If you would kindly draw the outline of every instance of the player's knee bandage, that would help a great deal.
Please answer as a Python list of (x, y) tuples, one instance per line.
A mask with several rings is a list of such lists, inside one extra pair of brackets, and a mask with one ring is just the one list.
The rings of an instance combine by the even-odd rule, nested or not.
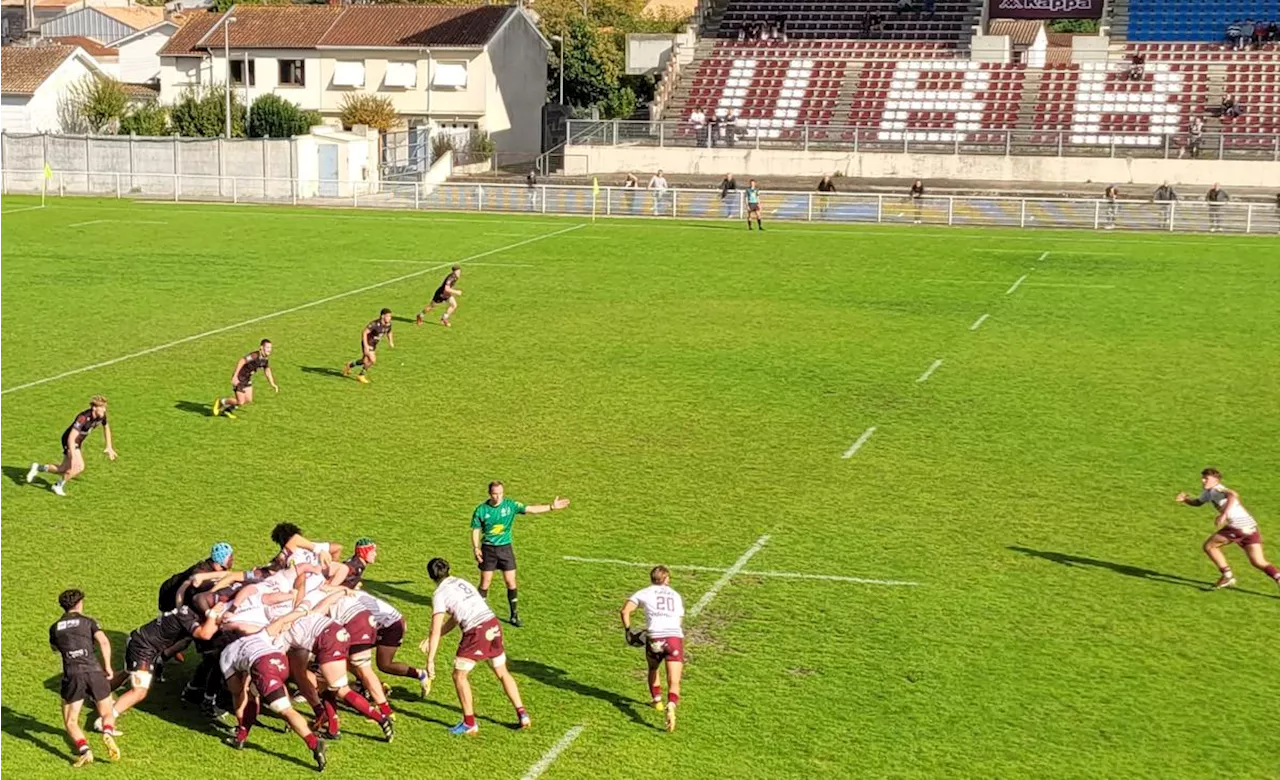
[(372, 658), (372, 650), (361, 650), (349, 656), (349, 662), (358, 668), (370, 666)]
[(494, 658), (490, 659), (490, 662), (493, 667), (505, 667), (507, 660), (504, 652), (503, 653)]
[(349, 679), (345, 674), (335, 680), (329, 683), (329, 690), (336, 691), (349, 686)]
[(471, 671), (475, 666), (475, 662), (469, 659), (460, 657), (454, 659), (454, 669), (457, 670), (467, 672)]
[(283, 712), (292, 708), (291, 702), (289, 697), (283, 688), (278, 688), (277, 690), (267, 695), (262, 697), (268, 708), (273, 712), (278, 714)]
[(138, 689), (149, 689), (153, 678), (152, 672), (145, 670), (141, 671), (130, 672), (129, 675), (131, 686)]

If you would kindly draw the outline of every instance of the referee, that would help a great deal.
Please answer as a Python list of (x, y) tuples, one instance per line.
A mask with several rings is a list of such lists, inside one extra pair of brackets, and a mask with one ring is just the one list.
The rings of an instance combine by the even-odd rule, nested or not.
[(488, 485), (489, 499), (475, 508), (471, 521), (471, 530), (473, 553), (481, 572), (479, 592), (486, 599), (495, 570), (501, 570), (506, 587), (510, 611), (510, 625), (521, 628), (522, 624), (519, 618), (516, 573), (516, 561), (512, 545), (512, 526), (518, 514), (540, 514), (566, 508), (570, 503), (569, 499), (557, 496), (550, 504), (528, 505), (504, 498), (504, 484), (500, 481), (493, 481)]

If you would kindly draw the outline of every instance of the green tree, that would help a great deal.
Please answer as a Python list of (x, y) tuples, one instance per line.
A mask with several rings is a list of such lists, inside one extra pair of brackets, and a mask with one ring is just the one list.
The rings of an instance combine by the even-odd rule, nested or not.
[(352, 93), (345, 96), (340, 107), (340, 118), (344, 126), (348, 129), (357, 125), (365, 125), (383, 131), (389, 130), (401, 121), (389, 97), (364, 93)]
[(121, 82), (108, 76), (87, 75), (70, 86), (66, 97), (60, 106), (61, 120), (64, 132), (98, 134), (115, 132), (126, 113), (128, 99)]
[(169, 117), (168, 108), (157, 101), (148, 101), (132, 107), (120, 122), (119, 132), (123, 135), (154, 136), (168, 135)]
[[(225, 133), (225, 91), (221, 86), (213, 85), (206, 89), (187, 88), (170, 110), (170, 118), (174, 132), (185, 137), (219, 137)], [(232, 89), (231, 100), (232, 137), (245, 137), (246, 111), (236, 92)]]
[(1049, 21), (1046, 25), (1047, 32), (1056, 33), (1091, 34), (1096, 34), (1099, 30), (1099, 21), (1094, 19), (1058, 19)]
[(308, 133), (313, 125), (321, 124), (319, 112), (302, 110), (299, 106), (274, 94), (268, 93), (260, 96), (254, 101), (249, 110), (247, 133), (248, 137), (287, 138)]

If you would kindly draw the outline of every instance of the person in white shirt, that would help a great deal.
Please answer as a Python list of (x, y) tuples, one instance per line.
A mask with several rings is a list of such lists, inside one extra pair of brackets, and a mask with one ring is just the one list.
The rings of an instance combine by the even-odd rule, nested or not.
[(432, 558), (427, 565), (428, 574), (437, 586), (432, 598), (433, 617), (429, 636), (419, 647), (427, 655), (427, 674), (430, 679), (435, 679), (435, 660), (442, 636), (458, 626), (462, 633), (454, 663), (453, 677), (464, 719), (449, 731), (455, 735), (473, 735), (478, 733), (468, 675), (478, 661), (489, 661), (507, 696), (515, 708), (520, 729), (531, 727), (531, 720), (525, 709), (515, 680), (507, 669), (502, 632), (499, 621), (475, 587), (461, 578), (450, 576), (450, 564), (442, 558)]
[(1176, 502), (1193, 507), (1209, 504), (1217, 511), (1215, 518), (1215, 531), (1203, 544), (1204, 551), (1218, 568), (1222, 575), (1213, 588), (1220, 589), (1236, 585), (1236, 579), (1221, 548), (1233, 543), (1238, 544), (1244, 549), (1251, 564), (1271, 578), (1280, 586), (1280, 569), (1268, 562), (1264, 555), (1262, 539), (1257, 522), (1241, 503), (1238, 494), (1223, 484), (1221, 472), (1214, 468), (1205, 468), (1201, 476), (1203, 491), (1198, 497), (1193, 498), (1183, 491), (1175, 497)]
[[(683, 600), (679, 593), (670, 587), (670, 572), (665, 566), (657, 566), (652, 569), (650, 575), (651, 585), (632, 595), (623, 605), (620, 615), (628, 645), (645, 647), (652, 706), (660, 711), (664, 709), (661, 693), (659, 669), (665, 662), (669, 695), (665, 706), (667, 731), (674, 731), (676, 726), (676, 711), (680, 698), (680, 685), (684, 660), (682, 619), (684, 614)], [(637, 608), (643, 609), (648, 627), (642, 632), (632, 630), (632, 615)]]
[(659, 214), (668, 187), (668, 183), (664, 175), (662, 170), (658, 170), (648, 184), (648, 189), (653, 192), (653, 215)]

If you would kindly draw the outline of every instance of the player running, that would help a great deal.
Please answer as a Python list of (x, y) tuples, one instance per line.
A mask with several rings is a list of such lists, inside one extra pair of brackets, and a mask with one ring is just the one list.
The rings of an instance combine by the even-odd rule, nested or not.
[(1236, 585), (1236, 579), (1221, 548), (1233, 543), (1240, 545), (1245, 551), (1251, 564), (1280, 585), (1280, 569), (1268, 562), (1264, 555), (1262, 539), (1257, 522), (1241, 503), (1238, 494), (1223, 484), (1221, 472), (1214, 468), (1207, 468), (1202, 471), (1203, 492), (1194, 499), (1184, 492), (1179, 492), (1175, 499), (1179, 503), (1194, 507), (1209, 503), (1216, 509), (1215, 524), (1216, 531), (1206, 539), (1202, 548), (1222, 574), (1213, 587), (1218, 590)]
[(518, 614), (518, 600), (516, 574), (516, 561), (512, 545), (512, 526), (518, 514), (539, 514), (566, 508), (570, 503), (569, 499), (556, 496), (549, 505), (527, 505), (504, 498), (504, 484), (500, 481), (493, 481), (488, 485), (489, 499), (474, 509), (471, 522), (471, 530), (473, 553), (481, 572), (479, 591), (482, 598), (486, 598), (495, 570), (501, 570), (507, 589), (511, 625), (518, 628), (523, 625)]
[(272, 342), (268, 339), (263, 339), (258, 350), (252, 352), (239, 359), (233, 371), (231, 383), (232, 395), (225, 399), (220, 397), (215, 399), (212, 406), (214, 416), (224, 415), (235, 420), (234, 410), (250, 403), (253, 399), (252, 379), (255, 372), (261, 370), (275, 392), (279, 393), (279, 388), (275, 381), (269, 365), (269, 357), (272, 351)]
[(749, 230), (751, 230), (751, 223), (753, 216), (759, 229), (763, 231), (763, 225), (761, 219), (760, 192), (755, 179), (751, 179), (745, 193), (747, 208), (746, 222)]
[(113, 445), (112, 433), (107, 416), (107, 399), (101, 395), (92, 396), (90, 407), (78, 414), (62, 436), (63, 459), (59, 465), (32, 463), (26, 477), (28, 483), (32, 483), (38, 473), (52, 473), (60, 475), (60, 479), (52, 486), (52, 491), (59, 496), (65, 496), (66, 483), (81, 473), (85, 466), (81, 448), (82, 443), (94, 428), (101, 426), (104, 432), (105, 446), (104, 452), (112, 462), (118, 457)]
[(451, 270), (434, 293), (432, 300), (417, 316), (415, 324), (419, 325), (423, 324), (425, 315), (429, 315), (437, 304), (448, 303), (446, 311), (442, 317), (441, 323), (447, 327), (451, 327), (450, 318), (457, 306), (457, 296), (461, 295), (462, 291), (454, 287), (460, 276), (461, 269), (459, 265), (453, 265)]
[[(670, 572), (665, 566), (655, 566), (650, 573), (651, 585), (632, 595), (624, 604), (621, 611), (621, 619), (628, 644), (645, 647), (652, 706), (659, 711), (663, 710), (659, 670), (665, 661), (668, 689), (666, 709), (666, 726), (669, 733), (676, 729), (676, 711), (680, 698), (680, 685), (684, 660), (682, 619), (684, 612), (682, 597), (670, 585)], [(632, 614), (638, 607), (644, 610), (648, 626), (644, 632), (631, 631)]]
[[(121, 756), (116, 740), (110, 681), (114, 675), (111, 666), (111, 649), (109, 640), (95, 619), (84, 614), (84, 593), (70, 588), (59, 595), (58, 602), (64, 613), (49, 629), (49, 642), (52, 649), (61, 655), (63, 670), (60, 690), (64, 725), (77, 753), (73, 766), (78, 768), (93, 763), (94, 758), (79, 720), (86, 695), (94, 701), (101, 721), (101, 728), (109, 759), (116, 762)], [(101, 654), (101, 666), (93, 654), (95, 642)]]
[(394, 339), (392, 333), (392, 313), (390, 308), (383, 308), (378, 317), (369, 323), (363, 330), (361, 336), (361, 357), (345, 365), (342, 371), (344, 377), (349, 376), (352, 369), (360, 365), (361, 371), (355, 378), (361, 383), (368, 384), (367, 372), (376, 362), (376, 349), (381, 339), (385, 335), (390, 348), (394, 348)]
[(474, 735), (478, 732), (468, 675), (478, 661), (488, 660), (516, 712), (520, 729), (531, 727), (531, 719), (524, 708), (516, 682), (507, 668), (501, 626), (483, 598), (471, 584), (457, 577), (451, 577), (448, 561), (434, 557), (427, 566), (429, 576), (437, 585), (432, 598), (433, 615), (429, 637), (421, 643), (420, 648), (427, 656), (427, 676), (432, 680), (435, 676), (435, 659), (442, 636), (459, 625), (462, 637), (455, 655), (453, 677), (464, 719), (449, 731), (455, 735)]

